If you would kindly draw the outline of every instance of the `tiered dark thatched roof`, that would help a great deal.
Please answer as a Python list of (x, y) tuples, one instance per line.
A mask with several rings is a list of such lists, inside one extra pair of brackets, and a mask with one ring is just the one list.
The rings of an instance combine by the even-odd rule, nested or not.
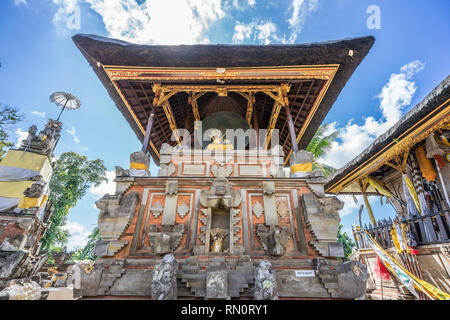
[[(306, 147), (355, 69), (367, 54), (374, 42), (373, 36), (329, 42), (297, 45), (189, 45), (173, 46), (138, 45), (91, 35), (77, 35), (72, 38), (77, 46), (89, 62), (121, 112), (127, 120), (139, 139), (143, 141), (143, 134), (136, 121), (145, 129), (154, 94), (151, 81), (129, 79), (111, 80), (104, 68), (99, 66), (190, 68), (216, 68), (298, 66), (313, 66), (338, 65), (338, 69), (317, 110), (311, 115), (311, 109), (326, 83), (322, 78), (313, 79), (300, 76), (298, 79), (279, 79), (237, 80), (226, 82), (230, 84), (243, 85), (253, 84), (258, 85), (277, 84), (288, 82), (292, 85), (288, 96), (297, 135), (308, 122), (299, 142), (299, 148)], [(218, 101), (216, 93), (211, 92), (202, 96), (198, 101), (200, 116), (204, 117), (216, 111), (218, 106), (228, 106), (229, 111), (238, 113), (245, 117), (247, 102), (240, 94), (230, 92), (226, 101)], [(170, 98), (170, 104), (177, 128), (188, 128), (192, 134), (194, 117), (186, 93), (180, 92)], [(159, 149), (163, 143), (170, 143), (171, 129), (165, 112), (159, 107), (156, 112), (156, 122), (151, 137), (154, 149)], [(264, 93), (260, 92), (255, 95), (256, 100), (255, 104), (256, 120), (260, 129), (268, 126), (275, 100)], [(280, 129), (280, 142), (287, 155), (292, 148), (286, 123), (286, 113), (284, 107), (280, 112), (275, 128)], [(218, 84), (214, 81), (181, 81), (174, 80), (164, 82), (170, 84)], [(136, 115), (137, 121), (127, 108), (124, 99)], [(159, 163), (158, 155), (151, 149), (155, 163)]]

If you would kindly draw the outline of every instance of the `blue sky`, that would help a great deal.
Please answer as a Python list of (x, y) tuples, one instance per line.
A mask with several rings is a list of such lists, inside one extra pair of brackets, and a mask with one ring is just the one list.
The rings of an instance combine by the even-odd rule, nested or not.
[[(35, 124), (42, 128), (48, 117), (56, 118), (59, 110), (49, 102), (48, 96), (54, 91), (67, 91), (76, 95), (84, 104), (81, 109), (63, 114), (64, 131), (56, 152), (74, 151), (85, 155), (92, 159), (100, 158), (104, 160), (112, 179), (114, 166), (128, 167), (130, 153), (140, 149), (138, 140), (71, 39), (75, 33), (86, 33), (118, 38), (131, 42), (156, 44), (233, 43), (256, 44), (317, 42), (369, 35), (377, 37), (374, 47), (347, 84), (325, 120), (342, 133), (332, 150), (322, 162), (339, 167), (352, 159), (424, 97), (449, 74), (450, 62), (448, 58), (450, 23), (446, 15), (450, 10), (450, 2), (446, 0), (421, 1), (417, 0), (281, 0), (275, 1), (245, 0), (1, 0), (0, 5), (0, 103), (18, 107), (27, 118), (10, 131), (11, 141), (17, 142), (30, 125)], [(106, 184), (89, 193), (70, 211), (68, 228), (72, 233), (69, 249), (83, 244), (97, 221), (98, 210), (92, 206), (100, 194), (111, 191), (111, 184)], [(348, 231), (356, 219), (357, 207), (352, 199), (345, 199), (346, 206), (341, 214), (344, 226)], [(380, 10), (381, 29), (369, 29), (366, 22), (373, 12), (366, 12), (371, 5), (376, 5)], [(389, 206), (380, 206), (375, 197), (372, 201), (376, 217), (384, 217), (393, 213)], [(367, 213), (363, 212), (363, 221), (368, 221)], [(153, 164), (151, 171), (155, 175), (157, 170)]]

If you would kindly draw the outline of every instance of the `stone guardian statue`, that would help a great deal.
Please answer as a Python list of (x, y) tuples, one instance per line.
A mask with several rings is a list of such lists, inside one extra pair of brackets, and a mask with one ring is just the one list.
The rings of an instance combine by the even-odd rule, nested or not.
[(151, 288), (151, 294), (153, 300), (177, 300), (177, 279), (178, 263), (175, 258), (173, 254), (169, 254), (165, 255), (159, 264), (155, 265), (153, 273), (153, 278)]
[(259, 266), (256, 270), (255, 278), (255, 282), (254, 299), (257, 300), (278, 300), (278, 291), (277, 284), (275, 276), (272, 272), (271, 263), (265, 260), (261, 261)]

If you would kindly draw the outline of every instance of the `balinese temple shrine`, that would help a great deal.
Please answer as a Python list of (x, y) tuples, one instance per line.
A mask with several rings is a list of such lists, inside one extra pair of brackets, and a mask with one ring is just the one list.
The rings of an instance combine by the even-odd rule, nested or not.
[[(212, 45), (172, 46), (138, 45), (91, 35), (76, 35), (73, 40), (144, 147), (131, 155), (129, 168), (116, 167), (117, 192), (113, 195), (106, 195), (95, 204), (100, 210), (98, 223), (102, 239), (96, 244), (95, 254), (101, 257), (93, 264), (74, 270), (76, 296), (86, 298), (143, 297), (158, 299), (353, 299), (365, 295), (367, 272), (363, 264), (357, 261), (342, 263), (343, 247), (336, 240), (343, 203), (334, 196), (325, 196), (323, 172), (311, 170), (312, 155), (304, 151), (348, 80), (372, 47), (375, 38), (367, 37), (301, 45)], [(159, 166), (158, 176), (151, 176), (148, 171), (150, 158)], [(238, 132), (246, 133), (243, 139), (236, 138)], [(230, 137), (230, 128), (237, 134)]]
[[(359, 220), (353, 231), (357, 248), (355, 257), (368, 267), (369, 276), (367, 297), (374, 299), (450, 299), (450, 210), (449, 192), (450, 187), (450, 75), (419, 103), (408, 112), (391, 128), (379, 137), (363, 152), (334, 174), (325, 185), (325, 191), (330, 194), (351, 195), (363, 195), (365, 209), (361, 208)], [(382, 213), (373, 209), (368, 198), (378, 197), (385, 206)], [(364, 214), (364, 226), (360, 215)]]

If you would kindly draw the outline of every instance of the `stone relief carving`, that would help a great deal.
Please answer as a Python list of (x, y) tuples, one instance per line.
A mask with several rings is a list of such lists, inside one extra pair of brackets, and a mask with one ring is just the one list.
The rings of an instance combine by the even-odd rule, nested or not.
[(184, 204), (179, 205), (177, 209), (177, 212), (180, 217), (183, 218), (190, 212), (190, 208), (187, 204), (183, 203)]
[(277, 282), (275, 276), (272, 271), (271, 267), (271, 263), (265, 260), (260, 262), (259, 266), (256, 270), (255, 275), (255, 281), (254, 300), (278, 300), (278, 293)]
[(225, 239), (228, 235), (228, 230), (217, 228), (213, 229), (211, 229), (210, 234), (213, 241), (211, 248), (211, 252), (215, 253), (226, 252), (226, 250), (223, 250), (223, 244)]
[(23, 192), (24, 196), (28, 197), (29, 198), (39, 198), (44, 194), (45, 188), (47, 184), (44, 181), (40, 180), (42, 181), (38, 181), (32, 184), (32, 186), (28, 188)]
[(285, 201), (279, 201), (277, 207), (277, 212), (279, 216), (281, 219), (285, 219), (288, 215), (289, 214), (289, 210), (287, 206)]
[(222, 178), (226, 178), (230, 176), (233, 171), (233, 166), (230, 165), (228, 166), (223, 165), (219, 166), (217, 165), (213, 165), (211, 169), (214, 176), (217, 177)]
[(164, 256), (160, 263), (154, 267), (151, 289), (152, 300), (175, 300), (177, 297), (177, 283), (178, 263), (172, 253)]
[(205, 245), (206, 241), (206, 237), (208, 217), (208, 209), (201, 209), (200, 212), (200, 217), (199, 219), (202, 225), (201, 227), (200, 225), (199, 232), (200, 230), (198, 237), (202, 244)]
[(219, 270), (207, 272), (206, 279), (206, 283), (207, 299), (228, 299), (228, 274), (226, 270)]
[(201, 191), (200, 201), (203, 207), (211, 207), (216, 208), (222, 206), (226, 208), (230, 208), (239, 206), (241, 202), (241, 193), (237, 190), (232, 189), (231, 185), (226, 178), (216, 178), (213, 183), (209, 191), (205, 190)]
[(159, 217), (162, 213), (164, 209), (161, 203), (159, 202), (160, 201), (156, 202), (154, 206), (150, 209), (150, 213), (151, 212), (155, 219), (159, 218)]
[(175, 173), (176, 169), (175, 165), (172, 163), (168, 164), (162, 164), (160, 165), (160, 169), (158, 175), (158, 176), (169, 177), (173, 175)]
[[(238, 234), (240, 231), (241, 227), (239, 225), (240, 220), (241, 222), (241, 218), (237, 216), (240, 214), (240, 210), (238, 209), (232, 209), (232, 234), (233, 238), (232, 240), (233, 244), (235, 244), (239, 241), (240, 237)], [(236, 247), (233, 248), (236, 249)]]
[(258, 219), (261, 218), (262, 214), (264, 213), (264, 209), (260, 202), (258, 201), (257, 201), (252, 208), (252, 211), (253, 213)]
[(185, 229), (184, 224), (180, 224), (173, 226), (159, 226), (151, 224), (147, 229), (147, 235), (150, 243), (151, 249), (154, 253), (159, 254), (165, 254), (173, 252), (177, 249), (180, 243), (184, 233)]
[(256, 227), (256, 233), (259, 239), (262, 244), (265, 251), (269, 254), (275, 256), (281, 256), (285, 254), (286, 250), (286, 246), (291, 236), (291, 233), (288, 227), (266, 226), (263, 224), (257, 224)]

